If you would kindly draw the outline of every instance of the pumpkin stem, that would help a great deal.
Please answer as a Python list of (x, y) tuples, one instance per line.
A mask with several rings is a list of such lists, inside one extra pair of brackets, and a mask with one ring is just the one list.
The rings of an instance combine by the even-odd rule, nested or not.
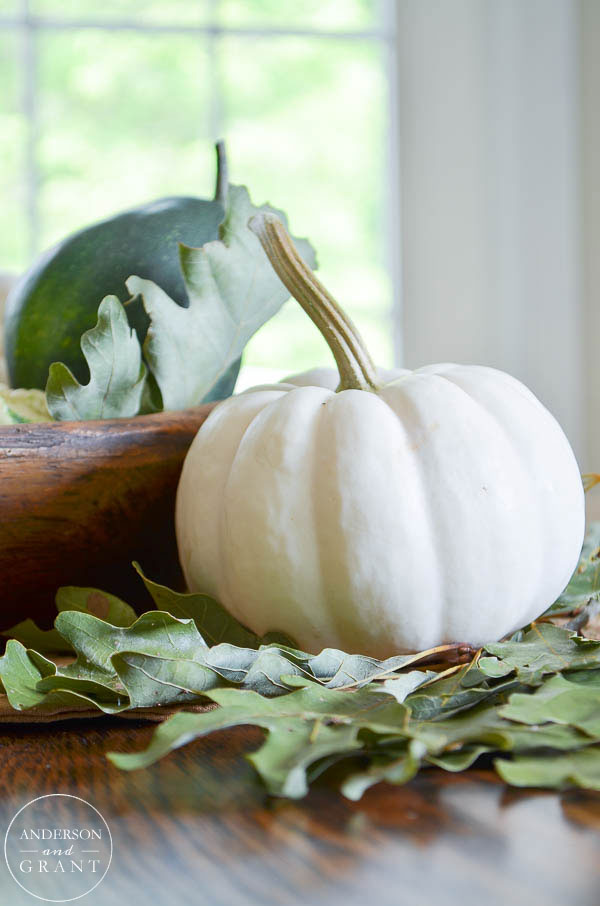
[(320, 282), (298, 253), (287, 231), (279, 217), (271, 213), (259, 213), (250, 219), (248, 226), (257, 235), (273, 268), (289, 292), (299, 303), (323, 335), (335, 359), (340, 375), (339, 391), (350, 389), (373, 391), (379, 388), (376, 370), (362, 339), (352, 321)]
[(229, 185), (228, 176), (228, 171), (225, 141), (219, 140), (215, 145), (217, 165), (216, 185), (215, 190), (214, 200), (220, 202), (224, 205), (226, 204)]

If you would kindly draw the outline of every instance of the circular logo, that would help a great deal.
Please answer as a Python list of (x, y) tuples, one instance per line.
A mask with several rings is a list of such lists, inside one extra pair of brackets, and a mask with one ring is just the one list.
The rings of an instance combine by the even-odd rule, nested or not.
[(64, 903), (79, 899), (94, 890), (102, 881), (110, 866), (113, 850), (111, 833), (107, 823), (99, 811), (84, 799), (69, 794), (55, 793), (36, 798), (24, 805), (11, 820), (6, 833), (4, 847), (5, 860), (10, 873), (18, 885), (33, 897), (50, 903)]

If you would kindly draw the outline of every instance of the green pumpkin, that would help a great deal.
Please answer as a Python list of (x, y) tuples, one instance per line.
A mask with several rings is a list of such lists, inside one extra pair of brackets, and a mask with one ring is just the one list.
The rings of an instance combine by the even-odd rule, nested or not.
[[(99, 302), (107, 295), (117, 295), (124, 303), (129, 297), (124, 281), (133, 274), (154, 281), (173, 299), (186, 308), (188, 302), (179, 262), (179, 242), (196, 247), (218, 238), (218, 228), (224, 216), (223, 198), (226, 189), (224, 149), (218, 147), (217, 195), (212, 200), (182, 196), (163, 198), (126, 211), (76, 232), (42, 254), (16, 285), (7, 299), (5, 315), (5, 350), (11, 386), (45, 389), (50, 364), (57, 361), (65, 363), (81, 383), (90, 378), (80, 347), (81, 334), (96, 323)], [(238, 360), (212, 390), (206, 399), (224, 398), (232, 393), (240, 364)], [(128, 305), (128, 317), (142, 342), (149, 324), (140, 299)]]

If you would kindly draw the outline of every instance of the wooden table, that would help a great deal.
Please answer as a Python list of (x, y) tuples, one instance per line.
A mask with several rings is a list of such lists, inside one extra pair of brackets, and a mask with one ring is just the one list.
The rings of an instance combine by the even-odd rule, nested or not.
[[(262, 906), (298, 904), (305, 906), (415, 906), (501, 906), (597, 906), (600, 902), (600, 795), (575, 791), (559, 794), (508, 790), (485, 770), (454, 776), (432, 769), (402, 789), (379, 784), (358, 803), (347, 802), (324, 783), (299, 803), (268, 799), (242, 755), (258, 744), (261, 733), (250, 729), (224, 732), (181, 749), (150, 769), (129, 774), (120, 772), (103, 757), (106, 750), (130, 751), (142, 747), (153, 730), (149, 725), (101, 718), (39, 727), (0, 727), (0, 827), (3, 835), (16, 809), (36, 796), (60, 791), (81, 796), (99, 809), (107, 820), (114, 840), (113, 864), (100, 887), (79, 902), (95, 906), (130, 903), (158, 906)], [(0, 903), (7, 906), (31, 906), (38, 901), (18, 889), (2, 860), (0, 864)]]

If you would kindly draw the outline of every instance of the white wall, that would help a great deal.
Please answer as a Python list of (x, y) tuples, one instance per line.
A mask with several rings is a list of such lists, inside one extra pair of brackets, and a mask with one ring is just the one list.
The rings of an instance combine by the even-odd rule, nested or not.
[[(600, 103), (597, 83), (600, 49), (598, 41), (599, 0), (398, 0), (398, 83), (403, 285), (401, 316), (404, 358), (408, 367), (443, 360), (486, 363), (505, 369), (525, 381), (559, 418), (574, 446), (583, 469), (600, 468), (600, 422), (590, 429), (591, 396), (586, 388), (595, 381), (594, 406), (598, 411), (600, 370), (593, 348), (600, 346), (600, 333), (590, 334), (591, 320), (599, 317), (598, 307), (585, 300), (583, 288), (599, 287), (598, 244), (593, 253), (582, 226), (600, 236), (598, 205), (583, 204), (582, 181), (600, 154), (596, 105), (595, 145), (582, 160), (582, 83), (596, 81), (595, 105)], [(584, 269), (584, 248), (588, 247), (588, 267)]]
[[(599, 0), (582, 0), (580, 26), (581, 48), (581, 189), (583, 224), (583, 273), (585, 316), (585, 379), (587, 430), (587, 469), (600, 473), (600, 4)], [(589, 507), (592, 517), (600, 519), (600, 488), (589, 495)]]

